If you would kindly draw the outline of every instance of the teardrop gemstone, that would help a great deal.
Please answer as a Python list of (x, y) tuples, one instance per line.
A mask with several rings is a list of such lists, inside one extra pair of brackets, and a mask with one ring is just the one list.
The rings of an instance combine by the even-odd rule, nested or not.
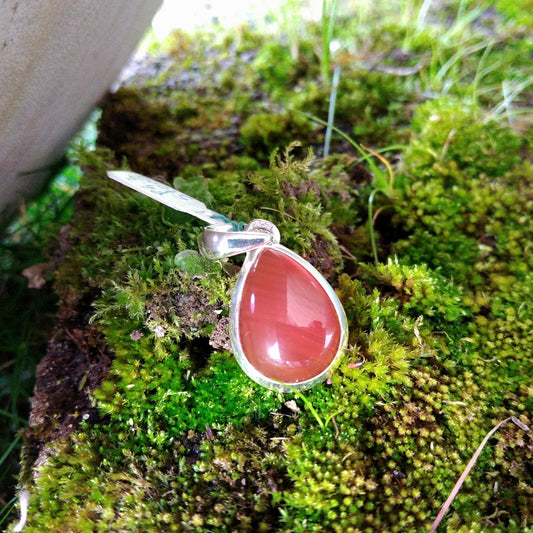
[(287, 253), (283, 247), (266, 246), (257, 252), (245, 278), (240, 297), (238, 316), (238, 339), (243, 355), (254, 368), (266, 378), (288, 384), (299, 383), (315, 378), (327, 369), (338, 354), (343, 337), (343, 327), (331, 297), (316, 277), (321, 275), (309, 266), (315, 273), (305, 267)]

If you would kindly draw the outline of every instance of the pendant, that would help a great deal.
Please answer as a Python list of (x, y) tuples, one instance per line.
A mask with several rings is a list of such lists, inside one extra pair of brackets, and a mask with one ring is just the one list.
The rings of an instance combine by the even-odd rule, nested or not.
[(208, 209), (204, 204), (168, 186), (134, 173), (114, 171), (107, 173), (110, 177), (178, 210), (189, 213), (211, 223), (199, 238), (199, 250), (204, 256), (217, 260), (238, 254), (247, 253), (236, 283), (230, 307), (230, 338), (234, 354), (243, 371), (257, 383), (270, 389), (287, 392), (293, 389), (304, 390), (326, 379), (334, 368), (347, 342), (348, 333), (347, 320), (342, 306), (335, 292), (325, 279), (311, 264), (281, 244), (279, 231), (270, 221), (255, 219), (241, 229), (224, 217)]

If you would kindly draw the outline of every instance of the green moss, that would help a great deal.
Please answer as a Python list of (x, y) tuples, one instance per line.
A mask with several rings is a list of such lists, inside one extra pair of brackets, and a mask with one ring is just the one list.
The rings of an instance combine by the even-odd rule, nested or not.
[(410, 267), (400, 264), (397, 259), (393, 260), (389, 259), (388, 264), (378, 265), (376, 268), (380, 281), (394, 288), (403, 306), (403, 310), (413, 316), (423, 316), (437, 319), (448, 323), (457, 321), (465, 315), (461, 293), (461, 289), (454, 286), (444, 278), (435, 272), (431, 272), (424, 264)]
[[(501, 268), (513, 270), (513, 257), (518, 254), (518, 241), (525, 239), (530, 227), (520, 214), (530, 209), (531, 201), (530, 186), (532, 175), (529, 163), (520, 163), (522, 140), (515, 134), (497, 124), (474, 122), (476, 115), (453, 101), (445, 100), (425, 104), (416, 116), (414, 140), (406, 154), (405, 174), (399, 180), (402, 202), (399, 207), (405, 225), (414, 231), (407, 240), (398, 242), (395, 248), (415, 262), (424, 261), (435, 267), (440, 264), (445, 275), (452, 276), (459, 281), (480, 285), (494, 273), (498, 273)], [(509, 263), (505, 267), (501, 261)]]
[(495, 122), (483, 123), (478, 110), (473, 106), (466, 104), (459, 100), (448, 98), (442, 98), (424, 103), (418, 107), (413, 118), (413, 129), (415, 137), (406, 153), (406, 166), (412, 167), (444, 165), (448, 162), (454, 162), (458, 170), (467, 172), (470, 178), (475, 178), (481, 174), (492, 177), (500, 177), (519, 162), (522, 139), (511, 130)]
[(513, 20), (518, 24), (528, 27), (533, 27), (533, 17), (530, 16), (533, 9), (533, 5), (530, 0), (525, 0), (518, 2), (511, 2), (507, 0), (498, 0), (496, 4), (497, 9), (506, 16)]
[(274, 92), (279, 88), (287, 86), (294, 78), (296, 73), (297, 65), (295, 61), (292, 57), (289, 50), (279, 43), (273, 42), (265, 43), (258, 53), (254, 61), (254, 68), (263, 78), (265, 84), (269, 91)]
[(307, 119), (301, 117), (300, 115), (289, 112), (281, 113), (261, 113), (250, 116), (240, 129), (242, 142), (249, 154), (260, 160), (267, 160), (274, 149), (279, 149), (284, 148), (296, 138), (306, 140), (312, 130), (312, 126)]
[(348, 121), (352, 124), (352, 136), (364, 144), (372, 144), (379, 142), (380, 146), (403, 143), (407, 138), (408, 134), (406, 127), (410, 119), (410, 111), (406, 104), (413, 96), (408, 88), (395, 77), (383, 73), (368, 71), (357, 71), (352, 76), (343, 80), (339, 87), (339, 94), (336, 115), (341, 122)]
[[(45, 499), (34, 503), (29, 511), (38, 518), (28, 527), (28, 531), (52, 530), (93, 531), (204, 531), (207, 526), (220, 531), (269, 531), (276, 522), (275, 502), (272, 494), (284, 488), (286, 482), (280, 442), (271, 438), (272, 431), (281, 425), (266, 428), (248, 425), (240, 432), (228, 425), (221, 431), (209, 429), (207, 433), (189, 433), (180, 441), (161, 430), (158, 435), (163, 446), (137, 445), (134, 426), (127, 434), (110, 432), (89, 432), (72, 437), (59, 445), (58, 452), (43, 469), (37, 484)], [(57, 502), (66, 496), (70, 499), (70, 509), (66, 513)], [(53, 481), (59, 469), (65, 476), (65, 482), (59, 486)], [(249, 474), (262, 471), (261, 477)], [(202, 453), (198, 446), (203, 442)], [(267, 447), (270, 453), (263, 453)]]

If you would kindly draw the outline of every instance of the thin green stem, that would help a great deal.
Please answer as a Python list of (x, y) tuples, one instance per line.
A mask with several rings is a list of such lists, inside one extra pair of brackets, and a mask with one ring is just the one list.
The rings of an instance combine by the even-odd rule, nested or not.
[(353, 139), (338, 128), (331, 124), (319, 118), (309, 114), (302, 111), (296, 110), (299, 113), (305, 116), (311, 120), (325, 126), (330, 128), (344, 139), (349, 142), (364, 159), (369, 166), (372, 173), (376, 176), (381, 174), (381, 170), (377, 166), (367, 152), (357, 143)]
[(284, 383), (284, 387), (287, 387), (292, 392), (299, 398), (303, 401), (306, 407), (312, 414), (317, 421), (321, 429), (325, 429), (325, 425), (324, 422), (310, 401), (297, 389), (289, 385), (285, 384)]
[(478, 64), (474, 78), (474, 79), (471, 85), (472, 99), (473, 103), (476, 108), (478, 107), (478, 89), (479, 83), (483, 76), (489, 73), (497, 65), (492, 65), (488, 67), (482, 68), (484, 64), (494, 45), (494, 41), (490, 40), (483, 53)]
[(373, 201), (376, 193), (381, 192), (377, 189), (374, 189), (371, 193), (369, 197), (368, 204), (368, 220), (370, 237), (373, 255), (375, 263), (378, 264), (379, 262), (377, 249), (374, 230), (373, 223)]
[[(502, 101), (487, 113), (484, 119), (484, 122), (488, 122), (491, 120), (497, 120), (503, 115), (507, 116), (508, 118), (513, 115), (512, 104), (524, 89), (533, 83), (533, 75), (523, 80), (504, 80), (502, 83)], [(526, 112), (530, 113), (531, 112), (528, 108)]]
[(434, 84), (443, 82), (444, 79), (452, 67), (457, 64), (460, 60), (481, 50), (488, 47), (491, 44), (484, 41), (459, 50), (449, 59), (442, 66), (436, 74), (433, 79)]
[(8, 502), (4, 505), (0, 511), (0, 528), (4, 523), (8, 518), (9, 518), (11, 513), (15, 506), (17, 499), (16, 495)]
[(425, 23), (426, 17), (433, 0), (424, 0), (417, 16), (416, 23), (416, 28), (418, 29), (421, 27), (425, 25)]
[(10, 412), (3, 409), (0, 409), (0, 416), (5, 416), (3, 417), (9, 418), (14, 421), (16, 421), (22, 424), (27, 424), (27, 420), (15, 414)]
[(18, 436), (11, 442), (11, 443), (9, 447), (8, 447), (0, 458), (0, 465), (2, 465), (13, 450), (18, 444), (22, 437)]
[(323, 0), (322, 5), (322, 49), (321, 68), (323, 81), (324, 85), (329, 83), (329, 75), (331, 63), (331, 54), (330, 45), (333, 38), (333, 34), (336, 15), (337, 10), (338, 0)]
[(340, 72), (340, 65), (337, 65), (334, 72), (331, 91), (330, 98), (328, 113), (328, 119), (326, 132), (324, 144), (324, 158), (328, 157), (329, 155), (330, 144), (332, 127), (334, 121), (337, 91), (339, 82)]

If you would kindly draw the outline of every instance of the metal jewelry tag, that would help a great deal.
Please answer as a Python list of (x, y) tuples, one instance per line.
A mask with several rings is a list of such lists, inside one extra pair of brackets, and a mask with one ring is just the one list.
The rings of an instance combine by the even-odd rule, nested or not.
[(106, 174), (112, 179), (153, 199), (178, 211), (189, 214), (211, 224), (219, 224), (227, 219), (221, 215), (207, 208), (205, 204), (200, 201), (185, 194), (176, 189), (155, 180), (133, 172), (127, 171), (110, 171)]

